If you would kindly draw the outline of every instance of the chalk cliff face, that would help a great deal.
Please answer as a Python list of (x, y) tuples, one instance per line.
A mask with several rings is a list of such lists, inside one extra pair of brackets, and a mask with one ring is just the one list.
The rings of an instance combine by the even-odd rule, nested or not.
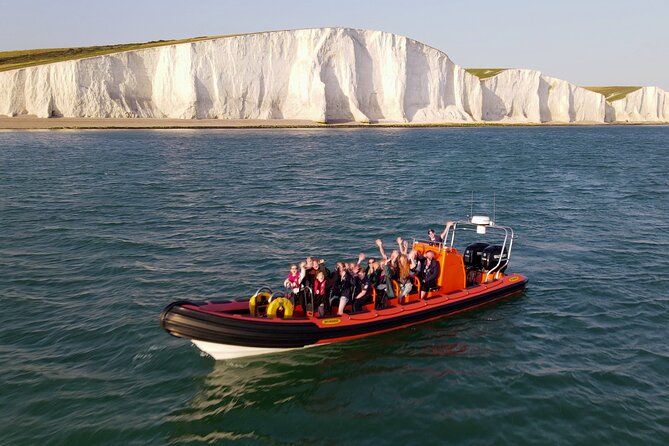
[(40, 117), (113, 117), (256, 119), (302, 119), (323, 122), (347, 121), (416, 123), (495, 122), (537, 123), (552, 122), (669, 121), (669, 100), (667, 93), (655, 87), (644, 88), (608, 105), (601, 95), (531, 70), (505, 70), (496, 76), (482, 81), (453, 63), (446, 54), (408, 38), (383, 32), (336, 28), (324, 28), (250, 34), (164, 46), (37, 66), (0, 73), (0, 115), (33, 114)]
[(504, 71), (493, 77), (482, 80), (482, 117), (484, 121), (523, 123), (569, 122), (596, 122), (603, 123), (605, 119), (605, 100), (603, 95), (581, 88), (562, 80), (546, 76), (540, 72), (532, 70), (510, 69)]
[(669, 93), (657, 87), (643, 87), (629, 94), (624, 98), (607, 104), (606, 117), (607, 121), (612, 122), (669, 122)]
[(381, 32), (334, 28), (252, 34), (146, 49), (39, 66), (0, 73), (0, 115), (34, 114), (41, 117), (56, 116), (79, 117), (138, 117), (262, 119), (305, 119), (319, 121), (463, 122), (480, 120), (481, 96), (479, 80), (454, 64), (444, 53), (407, 38)]

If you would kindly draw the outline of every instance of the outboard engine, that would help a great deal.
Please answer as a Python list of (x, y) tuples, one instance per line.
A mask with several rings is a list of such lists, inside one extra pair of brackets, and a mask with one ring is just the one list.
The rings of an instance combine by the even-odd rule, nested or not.
[(490, 245), (487, 243), (479, 242), (471, 244), (465, 248), (463, 255), (464, 264), (466, 269), (473, 268), (477, 270), (481, 268), (481, 259), (484, 249)]
[(496, 268), (499, 263), (499, 268), (494, 270), (496, 272), (503, 273), (508, 265), (508, 254), (506, 250), (502, 253), (503, 247), (500, 245), (490, 245), (484, 249), (481, 255), (481, 264), (482, 270), (488, 272)]
[(475, 285), (479, 283), (480, 272), (482, 268), (481, 261), (483, 251), (490, 245), (488, 243), (478, 242), (468, 245), (465, 249), (463, 255), (463, 261), (466, 272), (466, 285), (469, 286)]

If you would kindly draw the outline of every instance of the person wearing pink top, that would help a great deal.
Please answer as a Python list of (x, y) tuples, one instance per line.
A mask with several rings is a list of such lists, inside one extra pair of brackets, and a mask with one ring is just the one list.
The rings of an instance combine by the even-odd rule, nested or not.
[(301, 262), (299, 269), (297, 264), (290, 264), (290, 272), (284, 281), (284, 285), (287, 291), (286, 297), (290, 299), (294, 304), (298, 304), (302, 307), (304, 312), (306, 313), (306, 306), (304, 300), (304, 294), (301, 290), (301, 284), (306, 274), (305, 262)]
[(298, 293), (301, 280), (301, 275), (298, 269), (298, 264), (291, 264), (289, 273), (287, 277), (284, 282), (284, 285), (286, 289), (290, 290), (294, 293)]

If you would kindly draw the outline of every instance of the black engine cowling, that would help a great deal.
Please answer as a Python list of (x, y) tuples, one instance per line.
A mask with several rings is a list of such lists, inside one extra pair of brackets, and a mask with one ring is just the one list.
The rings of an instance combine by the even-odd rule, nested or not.
[(463, 260), (465, 268), (470, 269), (474, 269), (479, 270), (482, 266), (481, 262), (482, 258), (482, 253), (489, 245), (488, 243), (479, 242), (468, 245), (465, 249), (463, 255)]
[(500, 267), (495, 271), (504, 272), (508, 263), (508, 255), (501, 245), (491, 245), (486, 247), (481, 254), (481, 266), (484, 271), (489, 271), (498, 266), (499, 263)]

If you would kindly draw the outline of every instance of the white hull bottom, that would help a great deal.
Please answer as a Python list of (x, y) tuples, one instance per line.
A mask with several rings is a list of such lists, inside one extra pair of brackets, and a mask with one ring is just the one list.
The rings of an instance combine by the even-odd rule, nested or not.
[(250, 347), (233, 345), (214, 343), (196, 340), (190, 340), (194, 345), (207, 354), (211, 356), (216, 360), (221, 360), (230, 359), (274, 353), (292, 350), (296, 348), (266, 348)]

